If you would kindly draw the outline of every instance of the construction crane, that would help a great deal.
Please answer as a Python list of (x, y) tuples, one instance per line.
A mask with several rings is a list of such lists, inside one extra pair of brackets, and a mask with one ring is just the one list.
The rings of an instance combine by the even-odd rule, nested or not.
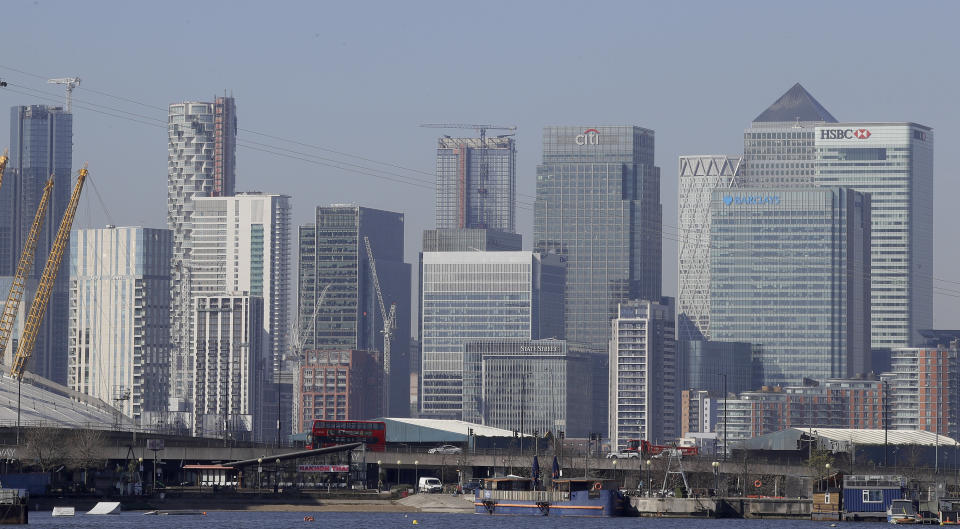
[(396, 304), (392, 303), (388, 314), (383, 299), (374, 257), (371, 245), (368, 237), (364, 235), (364, 241), (379, 306), (381, 317), (383, 321), (383, 372), (384, 376), (383, 385), (383, 412), (385, 416), (388, 414), (387, 406), (389, 402), (389, 394), (391, 367), (391, 343), (394, 329), (396, 325)]
[(4, 149), (3, 153), (0, 157), (0, 187), (2, 187), (3, 177), (4, 173), (8, 160), (8, 150)]
[(84, 183), (88, 173), (86, 164), (79, 172), (78, 177), (42, 274), (38, 288), (25, 324), (11, 371), (11, 375), (19, 380), (22, 380), (27, 362), (32, 354), (39, 328), (44, 316), (49, 301), (65, 248), (69, 241), (70, 233)]
[[(516, 130), (517, 126), (502, 126), (479, 124), (449, 124), (422, 124), (421, 127), (430, 128), (446, 128), (469, 129), (477, 130), (480, 135), (479, 179), (480, 181), (477, 187), (480, 228), (486, 228), (486, 213), (484, 205), (488, 175), (486, 130), (503, 130), (510, 131), (510, 136)], [(464, 160), (458, 179), (458, 194), (459, 228), (469, 228), (474, 226), (468, 225), (467, 216), (468, 198), (467, 165)], [(466, 158), (466, 151), (462, 155)]]
[[(0, 363), (4, 363), (6, 347), (12, 334), (14, 324), (24, 292), (26, 278), (33, 265), (35, 252), (55, 180), (51, 177), (47, 182), (43, 190), (36, 214), (21, 255), (2, 314), (0, 314)], [(0, 163), (1, 168), (5, 160)]]
[[(312, 316), (307, 327), (306, 332), (301, 328), (301, 321), (297, 321), (293, 330), (293, 354), (297, 362), (297, 373), (299, 374), (303, 365), (304, 359), (303, 348), (306, 341), (306, 336), (312, 334), (315, 324), (317, 316), (331, 285), (327, 284), (322, 290), (314, 309)], [(300, 393), (302, 388), (302, 384), (296, 383), (296, 377), (294, 383), (294, 396), (292, 404), (292, 417), (294, 420), (293, 425), (301, 424), (301, 420), (299, 408), (301, 399)]]
[(72, 92), (76, 86), (80, 85), (81, 79), (78, 77), (70, 77), (66, 78), (49, 79), (47, 84), (60, 84), (66, 86), (66, 102), (65, 109), (68, 113), (71, 111), (72, 101)]

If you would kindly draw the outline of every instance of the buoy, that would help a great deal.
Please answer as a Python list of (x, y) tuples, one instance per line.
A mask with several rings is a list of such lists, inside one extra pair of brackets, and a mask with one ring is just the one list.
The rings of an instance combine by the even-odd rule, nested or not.
[(205, 516), (208, 514), (204, 511), (203, 513), (202, 511), (202, 515)]
[(412, 524), (415, 525), (419, 524), (418, 523), (418, 521), (417, 520), (413, 520)]
[(314, 521), (314, 517), (309, 515), (305, 515), (307, 516), (304, 516), (304, 521), (308, 522), (312, 522)]
[(754, 485), (756, 488), (760, 488), (762, 485), (762, 481), (758, 479), (759, 480), (755, 480)]

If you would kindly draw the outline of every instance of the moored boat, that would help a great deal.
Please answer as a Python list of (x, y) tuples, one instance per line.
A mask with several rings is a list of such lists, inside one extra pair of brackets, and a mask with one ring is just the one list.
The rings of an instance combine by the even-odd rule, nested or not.
[(539, 490), (533, 479), (514, 476), (484, 480), (484, 487), (475, 491), (475, 512), (479, 514), (502, 515), (580, 516), (603, 517), (631, 515), (633, 511), (628, 497), (621, 493), (615, 480), (593, 479), (569, 479), (555, 480), (549, 490)]
[(916, 524), (921, 522), (920, 515), (914, 502), (908, 499), (894, 499), (887, 511), (887, 519), (888, 523), (897, 524)]

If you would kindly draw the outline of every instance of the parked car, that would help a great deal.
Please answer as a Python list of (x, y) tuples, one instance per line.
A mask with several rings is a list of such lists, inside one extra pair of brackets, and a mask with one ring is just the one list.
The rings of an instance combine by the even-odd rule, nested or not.
[(442, 482), (438, 478), (432, 477), (419, 477), (418, 490), (422, 493), (437, 493), (441, 492), (443, 487)]
[(456, 446), (452, 445), (443, 445), (438, 447), (432, 448), (428, 450), (428, 453), (433, 454), (462, 454), (462, 449)]
[(633, 450), (632, 452), (611, 452), (606, 455), (607, 458), (616, 459), (626, 459), (639, 458), (639, 454)]
[(478, 481), (469, 481), (464, 483), (462, 487), (462, 492), (465, 494), (473, 494), (477, 489), (482, 489), (482, 484)]

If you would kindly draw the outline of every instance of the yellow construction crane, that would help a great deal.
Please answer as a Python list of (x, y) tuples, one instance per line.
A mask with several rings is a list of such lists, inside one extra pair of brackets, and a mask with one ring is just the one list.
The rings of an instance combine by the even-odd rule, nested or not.
[(40, 282), (25, 324), (11, 371), (11, 375), (19, 380), (22, 380), (26, 364), (32, 354), (39, 328), (42, 321), (49, 301), (65, 248), (69, 240), (70, 233), (82, 190), (88, 171), (86, 165), (79, 172), (78, 177), (41, 277)]
[(0, 316), (0, 363), (4, 362), (6, 348), (12, 333), (14, 323), (24, 292), (26, 278), (33, 265), (36, 248), (55, 180), (51, 177), (47, 182), (44, 188), (37, 211), (22, 252), (3, 312)]
[(8, 151), (5, 149), (2, 155), (0, 155), (0, 187), (2, 187), (3, 177), (4, 172), (8, 161)]

